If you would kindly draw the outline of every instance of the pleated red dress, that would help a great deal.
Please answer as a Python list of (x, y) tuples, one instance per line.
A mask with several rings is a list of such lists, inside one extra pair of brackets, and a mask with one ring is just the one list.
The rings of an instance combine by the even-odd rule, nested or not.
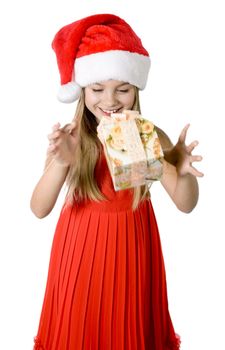
[(103, 153), (96, 167), (95, 172), (99, 187), (108, 200), (101, 202), (87, 201), (83, 203), (73, 205), (65, 204), (60, 215), (53, 241), (46, 288), (37, 336), (35, 338), (34, 350), (178, 350), (180, 346), (179, 336), (175, 334), (168, 309), (166, 278), (159, 234), (156, 221), (150, 199), (145, 199), (134, 212), (132, 208), (132, 190), (114, 191), (110, 175), (105, 158)]

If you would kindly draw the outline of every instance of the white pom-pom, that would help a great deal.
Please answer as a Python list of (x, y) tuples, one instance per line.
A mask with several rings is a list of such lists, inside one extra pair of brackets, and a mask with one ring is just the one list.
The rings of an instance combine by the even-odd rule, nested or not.
[(57, 97), (60, 102), (67, 103), (71, 103), (77, 100), (80, 96), (81, 91), (81, 87), (75, 82), (70, 82), (66, 84), (60, 86), (57, 96)]

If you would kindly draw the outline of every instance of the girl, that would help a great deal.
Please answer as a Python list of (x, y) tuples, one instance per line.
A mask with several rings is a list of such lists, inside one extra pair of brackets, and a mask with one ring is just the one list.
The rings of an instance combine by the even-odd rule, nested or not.
[[(53, 48), (56, 53), (62, 84), (57, 97), (64, 102), (72, 102), (79, 98), (75, 117), (71, 123), (61, 127), (59, 123), (55, 125), (49, 136), (49, 145), (44, 173), (35, 188), (31, 200), (31, 209), (37, 217), (42, 218), (49, 214), (54, 206), (62, 186), (66, 182), (68, 186), (68, 192), (57, 225), (52, 247), (47, 283), (38, 332), (35, 341), (34, 350), (57, 350), (179, 350), (181, 340), (174, 330), (168, 308), (165, 269), (158, 230), (147, 186), (115, 192), (100, 141), (97, 137), (96, 127), (103, 116), (129, 109), (140, 111), (139, 98), (139, 90), (145, 87), (150, 64), (148, 52), (143, 48), (141, 41), (126, 22), (114, 15), (94, 15), (73, 23), (62, 28), (56, 35), (53, 41)], [(184, 145), (189, 124), (182, 131), (177, 144), (173, 146), (167, 135), (160, 128), (156, 128), (164, 151), (162, 184), (177, 207), (184, 212), (190, 212), (196, 205), (198, 198), (198, 186), (196, 177), (204, 175), (192, 166), (192, 162), (200, 161), (202, 157), (191, 155), (198, 142), (193, 142), (188, 146)]]

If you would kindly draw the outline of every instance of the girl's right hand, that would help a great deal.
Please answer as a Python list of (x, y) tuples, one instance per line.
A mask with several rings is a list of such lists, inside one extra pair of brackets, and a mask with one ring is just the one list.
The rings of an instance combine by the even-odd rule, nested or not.
[(76, 121), (72, 121), (70, 124), (66, 124), (62, 129), (60, 123), (55, 124), (52, 128), (52, 133), (48, 134), (49, 146), (47, 151), (47, 155), (55, 159), (57, 163), (63, 166), (67, 167), (73, 164), (75, 161), (74, 157), (76, 148), (78, 143), (78, 126)]

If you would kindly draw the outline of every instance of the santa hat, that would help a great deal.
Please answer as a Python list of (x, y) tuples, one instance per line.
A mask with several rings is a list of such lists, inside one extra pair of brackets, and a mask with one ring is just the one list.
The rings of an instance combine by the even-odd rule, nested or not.
[(65, 26), (55, 35), (52, 46), (56, 54), (59, 71), (61, 79), (61, 86), (58, 93), (58, 99), (62, 102), (70, 103), (78, 99), (82, 88), (94, 83), (105, 81), (111, 79), (127, 82), (143, 90), (145, 87), (150, 66), (150, 60), (148, 52), (144, 48), (140, 39), (125, 21), (117, 16), (109, 14), (99, 14), (87, 17)]

